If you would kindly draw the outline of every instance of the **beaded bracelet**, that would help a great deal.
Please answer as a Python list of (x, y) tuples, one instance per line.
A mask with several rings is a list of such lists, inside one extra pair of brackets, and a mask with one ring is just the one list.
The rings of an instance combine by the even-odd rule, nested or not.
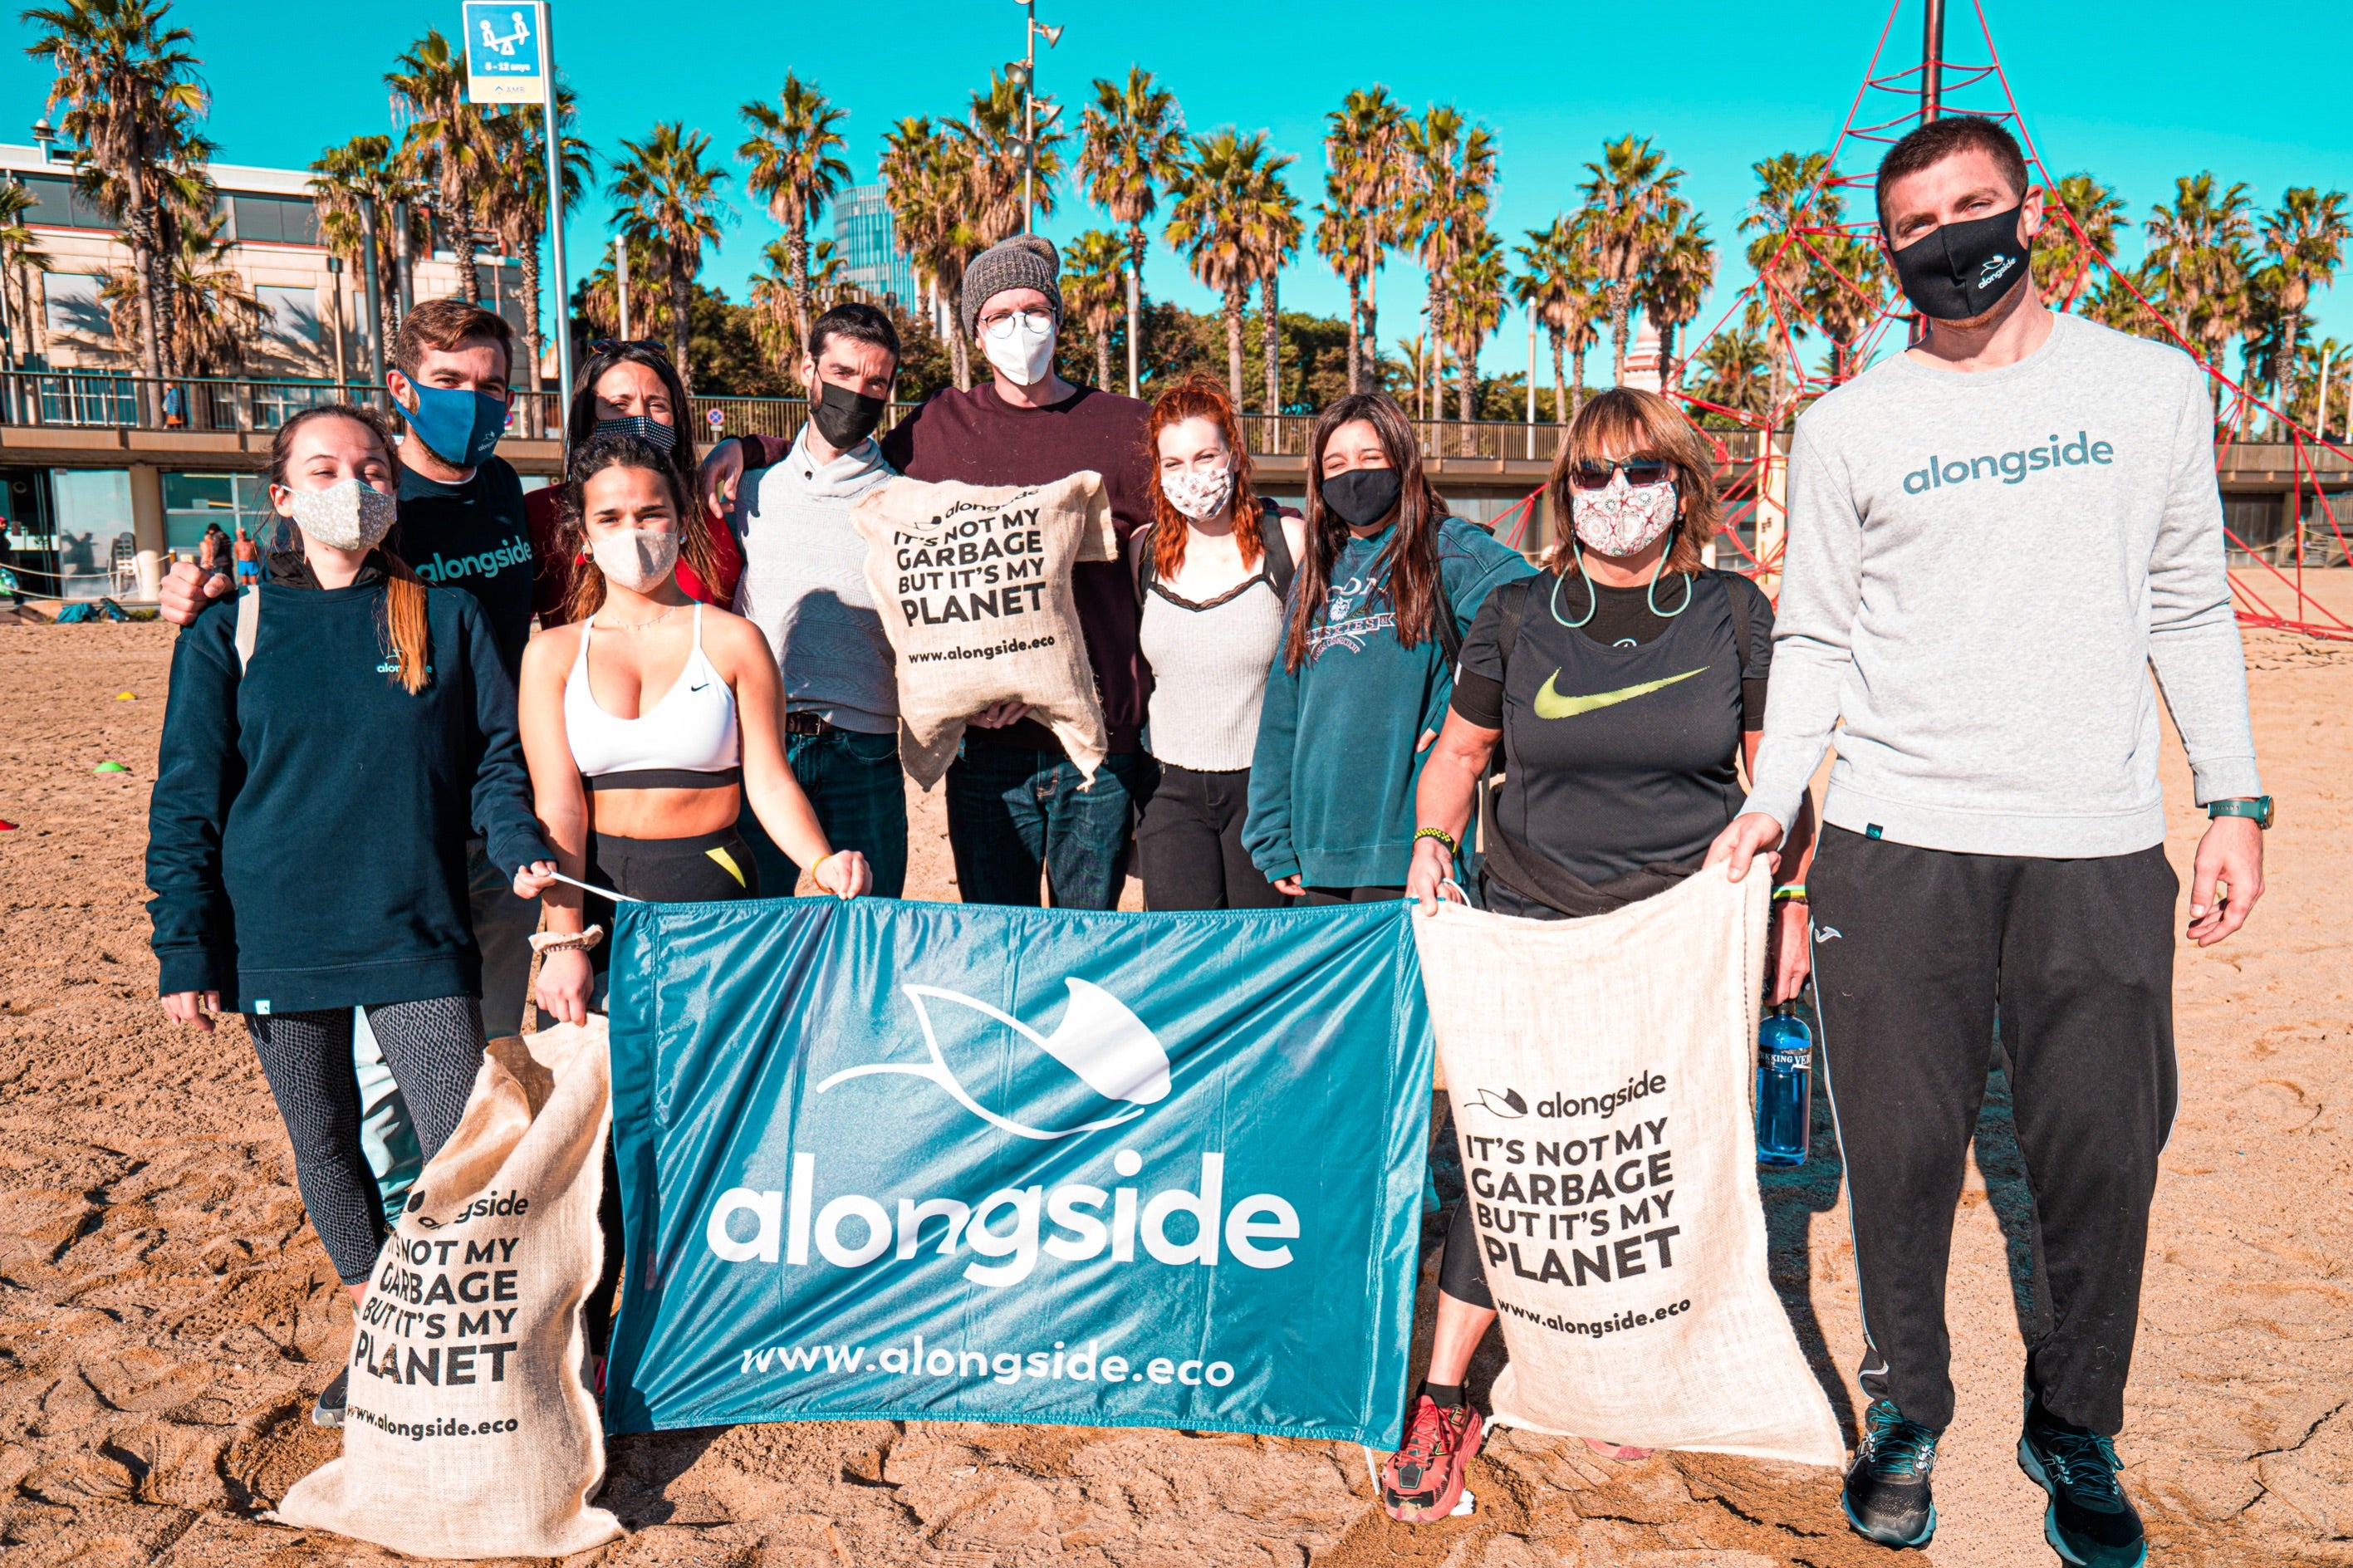
[(600, 943), (604, 934), (604, 928), (599, 924), (590, 924), (585, 931), (575, 933), (565, 933), (550, 931), (533, 933), (529, 939), (533, 951), (537, 953), (570, 950), (586, 951), (593, 949)]
[(1783, 885), (1773, 891), (1772, 898), (1774, 901), (1809, 901), (1805, 883)]
[(1460, 855), (1460, 845), (1455, 837), (1441, 827), (1425, 826), (1419, 829), (1413, 837), (1416, 846), (1422, 838), (1432, 838), (1440, 842), (1451, 855)]

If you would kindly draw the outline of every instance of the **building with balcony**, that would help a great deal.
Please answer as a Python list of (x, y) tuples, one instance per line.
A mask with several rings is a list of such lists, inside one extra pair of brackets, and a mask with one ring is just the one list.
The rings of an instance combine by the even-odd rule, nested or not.
[[(209, 523), (259, 528), (270, 513), (253, 451), (290, 413), (371, 378), (364, 278), (322, 247), (307, 171), (214, 163), (223, 259), (261, 307), (258, 330), (240, 341), (239, 363), (216, 373), (228, 380), (192, 379), (165, 388), (164, 423), (185, 437), (153, 443), (153, 462), (142, 462), (121, 441), (59, 451), (65, 436), (118, 431), (141, 425), (134, 343), (116, 335), (105, 295), (110, 280), (132, 267), (116, 219), (78, 191), (68, 153), (0, 143), (0, 179), (24, 184), (36, 198), (25, 216), (43, 260), (0, 276), (0, 347), (8, 374), (0, 379), (0, 504), (9, 560), (27, 592), (46, 598), (150, 594), (165, 553), (192, 554)], [(524, 320), (519, 262), (480, 252), (476, 262), (486, 304), (522, 332)], [(413, 262), (413, 294), (420, 300), (456, 292), (456, 258), (444, 248)], [(18, 440), (27, 425), (60, 432), (58, 439)], [(206, 462), (207, 447), (236, 462)]]

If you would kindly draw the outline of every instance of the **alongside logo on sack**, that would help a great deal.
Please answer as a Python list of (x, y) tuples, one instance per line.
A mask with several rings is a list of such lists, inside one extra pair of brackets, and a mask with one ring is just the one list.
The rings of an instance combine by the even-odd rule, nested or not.
[[(1556, 1092), (1534, 1105), (1534, 1112), (1538, 1118), (1567, 1119), (1594, 1115), (1609, 1121), (1620, 1108), (1634, 1101), (1664, 1093), (1668, 1081), (1664, 1075), (1654, 1071), (1634, 1075), (1621, 1087), (1606, 1094), (1579, 1096)], [(1499, 1090), (1481, 1089), (1465, 1104), (1475, 1104), (1499, 1117), (1517, 1119), (1529, 1113), (1528, 1101), (1514, 1088)]]
[[(795, 1152), (788, 1192), (736, 1187), (720, 1194), (705, 1225), (705, 1243), (721, 1260), (807, 1266), (812, 1244), (826, 1262), (843, 1268), (861, 1268), (891, 1253), (898, 1261), (913, 1261), (927, 1245), (943, 1258), (967, 1245), (977, 1257), (1008, 1261), (968, 1264), (964, 1278), (993, 1288), (1014, 1285), (1033, 1272), (1040, 1252), (1069, 1261), (1134, 1262), (1139, 1237), (1147, 1255), (1162, 1264), (1216, 1266), (1222, 1251), (1248, 1268), (1277, 1268), (1293, 1260), (1290, 1247), (1262, 1245), (1300, 1237), (1297, 1209), (1277, 1194), (1258, 1194), (1224, 1203), (1224, 1152), (1206, 1152), (1196, 1187), (1175, 1186), (1146, 1196), (1135, 1186), (1107, 1188), (1084, 1182), (998, 1189), (971, 1204), (955, 1197), (898, 1198), (895, 1214), (874, 1197), (849, 1193), (817, 1206), (817, 1154)], [(1069, 1000), (1060, 1022), (1048, 1034), (976, 997), (928, 984), (901, 986), (915, 1010), (930, 1064), (871, 1063), (832, 1073), (814, 1088), (818, 1096), (850, 1079), (877, 1075), (906, 1076), (934, 1082), (969, 1112), (1005, 1133), (1047, 1142), (1129, 1123), (1171, 1094), (1171, 1060), (1158, 1037), (1123, 1001), (1092, 982), (1066, 977)], [(1099, 1096), (1125, 1105), (1118, 1113), (1056, 1130), (1029, 1125), (983, 1107), (945, 1063), (930, 1005), (946, 1002), (1002, 1024), (1068, 1069)], [(1135, 1177), (1145, 1163), (1138, 1152), (1123, 1148), (1111, 1160), (1116, 1176)], [(1189, 1239), (1172, 1238), (1168, 1223), (1181, 1214), (1191, 1217)], [(736, 1235), (737, 1215), (751, 1215), (751, 1236)]]

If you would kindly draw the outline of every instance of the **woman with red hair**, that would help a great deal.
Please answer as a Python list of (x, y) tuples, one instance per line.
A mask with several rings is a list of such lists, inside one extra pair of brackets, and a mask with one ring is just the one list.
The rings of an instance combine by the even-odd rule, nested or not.
[(1197, 375), (1159, 396), (1150, 412), (1145, 439), (1159, 482), (1153, 494), (1154, 521), (1132, 537), (1129, 548), (1141, 603), (1141, 648), (1154, 677), (1145, 740), (1162, 773), (1136, 835), (1146, 904), (1157, 910), (1271, 907), (1285, 902), (1241, 847), (1250, 772), (1268, 672), (1282, 644), (1291, 571), (1303, 543), (1303, 522), (1257, 497), (1233, 405), (1221, 385)]

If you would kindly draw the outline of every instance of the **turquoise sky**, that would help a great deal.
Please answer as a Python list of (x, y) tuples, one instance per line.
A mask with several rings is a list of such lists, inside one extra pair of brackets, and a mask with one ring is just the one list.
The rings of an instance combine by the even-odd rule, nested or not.
[[(1575, 187), (1605, 136), (1650, 134), (1677, 163), (1725, 257), (1704, 328), (1747, 279), (1734, 228), (1755, 184), (1749, 164), (1770, 153), (1826, 147), (1848, 112), (1889, 12), (1874, 0), (1559, 7), (1504, 1), (1475, 6), (1373, 0), (1345, 7), (1210, 0), (1182, 5), (1041, 0), (1040, 18), (1069, 29), (1041, 63), (1041, 88), (1063, 98), (1073, 123), (1094, 79), (1143, 63), (1176, 91), (1195, 131), (1238, 124), (1299, 155), (1292, 183), (1305, 204), (1321, 199), (1323, 117), (1349, 89), (1379, 80), (1413, 106), (1450, 100), (1493, 130), (1502, 153), (1496, 225), (1512, 241), (1577, 201)], [(2299, 6), (2292, 33), (2256, 23), (2266, 11), (2158, 0), (2125, 8), (2077, 0), (1988, 0), (1987, 14), (2029, 129), (2055, 174), (2087, 169), (2122, 190), (2137, 224), (2179, 174), (2210, 168), (2269, 207), (2291, 184), (2353, 190), (2353, 140), (2342, 95), (2319, 63), (2353, 58), (2353, 5)], [(1019, 55), (1022, 11), (1010, 0), (909, 0), (891, 5), (659, 4), (558, 0), (554, 35), (561, 66), (580, 94), (584, 132), (602, 153), (660, 119), (683, 118), (730, 153), (742, 135), (737, 105), (775, 92), (789, 67), (849, 109), (850, 163), (870, 180), (883, 130), (902, 114), (957, 112), (991, 67)], [(390, 128), (383, 74), (396, 53), (429, 26), (456, 33), (459, 4), (301, 6), (259, 0), (178, 0), (173, 16), (195, 31), (222, 161), (301, 167), (333, 141)], [(736, 298), (776, 226), (746, 200), (730, 161), (738, 218), (704, 276)], [(0, 100), (16, 106), (0, 139), (20, 141), (41, 109), (49, 73), (14, 48), (0, 62)], [(1284, 278), (1285, 304), (1339, 314), (1345, 290), (1310, 250)], [(1385, 340), (1409, 332), (1422, 289), (1411, 266), (1392, 263), (1380, 280)], [(1148, 264), (1147, 288), (1199, 309), (1213, 301), (1165, 247)], [(569, 227), (575, 262), (606, 240), (611, 204), (599, 192)], [(1956, 0), (1945, 52), (1955, 62), (1983, 58), (1974, 8)], [(1886, 69), (1918, 59), (1918, 0), (1906, 0), (1891, 30)], [(1525, 363), (1525, 317), (1513, 315), (1482, 359), (1491, 371)], [(1046, 231), (1060, 239), (1103, 220), (1069, 189)], [(2344, 332), (2326, 295), (2316, 314)]]

